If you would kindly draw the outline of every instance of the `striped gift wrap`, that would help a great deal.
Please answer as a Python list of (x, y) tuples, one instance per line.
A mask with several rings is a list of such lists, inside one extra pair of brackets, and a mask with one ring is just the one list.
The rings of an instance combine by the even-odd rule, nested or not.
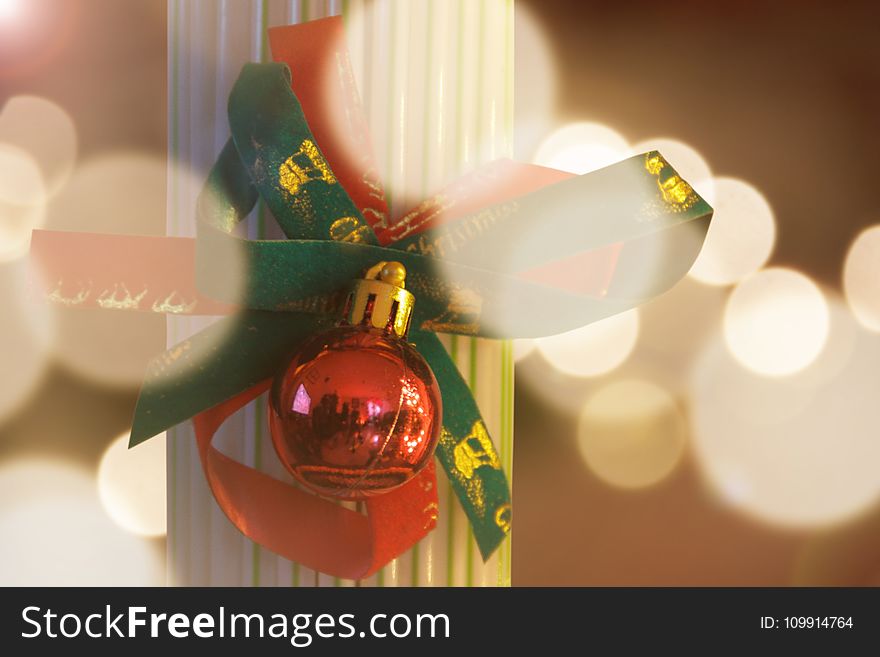
[[(266, 28), (342, 14), (352, 66), (366, 114), (375, 153), (393, 215), (399, 214), (475, 165), (512, 154), (513, 56), (513, 0), (359, 0), (341, 1), (241, 0), (169, 0), (169, 128), (168, 235), (195, 237), (195, 201), (206, 174), (229, 135), (225, 101), (243, 63), (269, 60)], [(338, 579), (283, 559), (247, 539), (232, 526), (211, 496), (201, 469), (191, 424), (185, 423), (168, 431), (168, 546), (169, 584), (225, 586), (491, 586), (510, 584), (510, 536), (485, 564), (481, 558), (468, 523), (442, 471), (438, 468), (440, 511), (436, 529), (421, 542), (368, 579), (357, 582)], [(440, 336), (473, 391), (510, 481), (513, 443), (513, 357), (510, 343), (454, 336)], [(292, 481), (276, 457), (265, 421), (265, 394), (231, 417), (216, 435), (215, 445), (231, 457), (285, 481)], [(215, 317), (171, 317), (168, 321), (168, 345), (179, 342), (213, 322)], [(263, 207), (258, 207), (247, 228), (250, 238), (281, 238), (280, 232)]]

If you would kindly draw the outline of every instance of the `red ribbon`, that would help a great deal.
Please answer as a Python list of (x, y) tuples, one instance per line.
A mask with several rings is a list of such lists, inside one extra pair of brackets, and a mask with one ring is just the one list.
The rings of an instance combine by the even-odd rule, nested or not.
[(366, 515), (348, 509), (329, 500), (308, 493), (231, 459), (212, 446), (212, 438), (226, 419), (268, 389), (270, 384), (268, 380), (194, 417), (193, 421), (201, 461), (209, 486), (220, 507), (234, 525), (248, 537), (283, 557), (321, 572), (348, 579), (361, 579), (369, 576), (424, 537), (436, 524), (438, 504), (435, 470), (433, 461), (415, 477), (399, 488), (366, 501)]

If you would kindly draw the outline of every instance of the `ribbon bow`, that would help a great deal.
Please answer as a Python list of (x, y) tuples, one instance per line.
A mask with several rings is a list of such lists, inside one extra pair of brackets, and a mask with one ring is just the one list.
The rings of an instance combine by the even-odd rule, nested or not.
[[(302, 491), (234, 461), (211, 446), (212, 435), (228, 416), (267, 389), (268, 381), (301, 341), (331, 324), (340, 291), (377, 261), (401, 261), (407, 269), (407, 287), (417, 298), (410, 339), (433, 369), (443, 396), (443, 429), (436, 455), (470, 521), (482, 556), (487, 559), (510, 529), (510, 493), (498, 456), (470, 391), (435, 332), (510, 338), (548, 335), (570, 330), (632, 307), (669, 288), (690, 268), (702, 243), (713, 211), (656, 151), (640, 155), (587, 175), (577, 177), (540, 167), (503, 161), (469, 176), (392, 223), (372, 162), (346, 56), (340, 49), (341, 21), (329, 19), (269, 31), (275, 57), (292, 64), (294, 77), (285, 63), (245, 65), (228, 100), (231, 138), (221, 152), (198, 203), (198, 240), (35, 232), (31, 248), (51, 272), (51, 279), (103, 276), (114, 285), (148, 275), (147, 295), (127, 308), (193, 314), (236, 313), (167, 351), (150, 365), (137, 405), (131, 435), (132, 446), (192, 417), (206, 477), (221, 508), (243, 533), (282, 556), (335, 576), (356, 579), (370, 575), (431, 531), (436, 517), (437, 500), (433, 466), (393, 492), (368, 500), (366, 516)], [(236, 236), (235, 229), (260, 200), (271, 211), (287, 240), (249, 240)], [(336, 101), (319, 92), (328, 61), (340, 62)], [(348, 133), (340, 135), (325, 117), (342, 110), (347, 118)], [(636, 276), (654, 258), (650, 279)], [(354, 142), (358, 157), (348, 155)]]

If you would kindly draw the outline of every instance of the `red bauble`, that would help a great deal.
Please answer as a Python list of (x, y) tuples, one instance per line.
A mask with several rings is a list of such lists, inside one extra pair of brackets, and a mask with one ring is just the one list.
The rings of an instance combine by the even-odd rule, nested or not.
[[(298, 481), (319, 494), (342, 499), (355, 500), (386, 492), (408, 481), (427, 465), (432, 457), (441, 430), (442, 410), (439, 388), (432, 372), (420, 354), (404, 339), (407, 320), (402, 333), (394, 331), (392, 320), (379, 329), (367, 313), (367, 321), (339, 326), (306, 341), (283, 371), (275, 379), (268, 406), (269, 423), (275, 448), (283, 463)], [(350, 318), (352, 301), (350, 297), (347, 312)], [(368, 306), (374, 311), (374, 299)]]

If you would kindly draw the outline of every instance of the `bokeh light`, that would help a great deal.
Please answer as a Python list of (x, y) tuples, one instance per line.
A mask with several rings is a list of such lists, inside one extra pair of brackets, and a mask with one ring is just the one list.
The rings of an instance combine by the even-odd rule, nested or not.
[(812, 400), (808, 391), (818, 389), (838, 377), (853, 355), (860, 330), (843, 304), (833, 296), (829, 299), (829, 333), (825, 346), (814, 362), (794, 375), (786, 377), (768, 377), (743, 367), (731, 354), (722, 336), (717, 334), (693, 352), (691, 370), (687, 382), (687, 394), (691, 395), (697, 376), (709, 375), (708, 368), (715, 367), (718, 376), (724, 378), (725, 396), (739, 403), (727, 405), (727, 413), (751, 422), (783, 425), (799, 415)]
[(12, 461), (0, 466), (0, 544), (0, 582), (5, 586), (153, 586), (164, 584), (162, 560), (156, 546), (117, 527), (104, 512), (98, 500), (94, 479), (85, 471), (62, 462), (30, 459)]
[(639, 332), (639, 313), (636, 308), (568, 332), (537, 340), (538, 348), (546, 360), (557, 370), (568, 375), (578, 377), (589, 377), (596, 376), (609, 372), (625, 361), (635, 346)]
[(597, 476), (608, 483), (623, 488), (642, 488), (663, 480), (675, 467), (683, 455), (686, 441), (686, 423), (674, 399), (667, 391), (653, 383), (641, 380), (625, 380), (614, 382), (602, 387), (590, 397), (583, 410), (578, 429), (578, 443), (583, 460)]
[(133, 533), (146, 536), (160, 536), (166, 534), (166, 437), (164, 433), (158, 435), (130, 450), (128, 446), (129, 434), (125, 433), (114, 440), (103, 454), (98, 471), (98, 489), (101, 502), (109, 515), (119, 526)]
[[(105, 155), (86, 162), (77, 168), (68, 183), (50, 202), (47, 224), (51, 229), (124, 234), (159, 235), (165, 234), (167, 164), (161, 155), (123, 152)], [(165, 317), (155, 313), (54, 307), (58, 331), (55, 346), (56, 357), (66, 367), (86, 378), (108, 385), (135, 385), (142, 380), (147, 363), (164, 348)], [(138, 297), (146, 289), (143, 283), (135, 282), (125, 289), (92, 289), (88, 292), (95, 297), (109, 295)], [(197, 175), (182, 166), (171, 170), (178, 186), (191, 185), (198, 190)], [(225, 268), (241, 268), (244, 262), (232, 259), (224, 263)], [(239, 281), (243, 290), (246, 282), (245, 276), (230, 275), (229, 279)], [(74, 289), (68, 286), (67, 293), (72, 294)]]
[(542, 139), (551, 128), (557, 99), (559, 71), (554, 55), (551, 38), (528, 7), (520, 4), (515, 7), (514, 15), (515, 25), (515, 86), (514, 138), (518, 153), (533, 153)]
[(659, 151), (678, 173), (708, 202), (712, 204), (716, 197), (715, 186), (710, 167), (701, 154), (695, 149), (682, 141), (665, 137), (654, 137), (639, 142), (633, 145), (631, 149), (633, 154), (639, 154), (654, 150)]
[(742, 365), (760, 374), (771, 376), (785, 376), (801, 370), (815, 360), (821, 351), (827, 338), (829, 322), (827, 302), (819, 288), (804, 274), (786, 268), (771, 268), (759, 272), (745, 279), (733, 290), (725, 308), (724, 321), (724, 338), (731, 352)]
[(0, 201), (11, 204), (26, 206), (39, 205), (45, 202), (47, 197), (44, 181), (37, 164), (33, 157), (22, 148), (8, 143), (0, 143)]
[(7, 101), (0, 111), (0, 141), (20, 148), (33, 157), (42, 173), (46, 188), (50, 195), (58, 191), (69, 177), (76, 159), (77, 149), (77, 134), (73, 120), (65, 110), (48, 99), (34, 96), (15, 96)]
[(579, 122), (565, 125), (548, 135), (539, 145), (533, 160), (537, 164), (577, 174), (582, 174), (608, 166), (626, 158), (630, 155), (630, 148), (624, 137), (610, 127), (597, 123)]
[(46, 189), (38, 166), (32, 157), (25, 151), (15, 146), (0, 142), (0, 262), (7, 262), (21, 257), (26, 254), (29, 247), (31, 231), (43, 223), (45, 216)]
[(767, 261), (772, 251), (776, 236), (775, 219), (770, 205), (759, 191), (744, 181), (730, 178), (716, 178), (715, 183), (714, 215), (703, 247), (688, 275), (703, 283), (714, 285), (727, 285), (735, 283), (760, 269)]
[(697, 460), (709, 485), (725, 502), (761, 520), (786, 527), (819, 527), (844, 521), (872, 506), (880, 495), (880, 471), (876, 467), (880, 454), (876, 428), (880, 425), (880, 388), (876, 384), (876, 363), (880, 361), (880, 341), (858, 326), (837, 298), (830, 299), (831, 320), (827, 346), (810, 366), (791, 377), (766, 377), (741, 367), (728, 351), (720, 336), (708, 344), (696, 361), (690, 386), (692, 439)]
[(880, 225), (875, 225), (862, 231), (852, 243), (845, 260), (843, 275), (843, 285), (847, 301), (854, 315), (861, 324), (872, 331), (880, 331)]
[(116, 152), (89, 159), (77, 168), (67, 184), (50, 204), (47, 224), (50, 229), (129, 234), (164, 235), (166, 206), (166, 161), (163, 155), (135, 152)]
[(670, 290), (640, 307), (640, 331), (637, 346), (629, 360), (630, 364), (636, 366), (650, 378), (676, 394), (686, 389), (693, 359), (707, 341), (718, 334), (721, 326), (726, 296), (725, 290), (719, 287), (703, 285), (689, 278), (684, 278)]
[(54, 326), (49, 308), (28, 296), (29, 272), (25, 260), (13, 263), (0, 263), (0, 306), (3, 310), (3, 318), (0, 322), (0, 361), (3, 365), (3, 376), (0, 380), (0, 420), (7, 418), (29, 400), (48, 365), (51, 344), (54, 334)]

